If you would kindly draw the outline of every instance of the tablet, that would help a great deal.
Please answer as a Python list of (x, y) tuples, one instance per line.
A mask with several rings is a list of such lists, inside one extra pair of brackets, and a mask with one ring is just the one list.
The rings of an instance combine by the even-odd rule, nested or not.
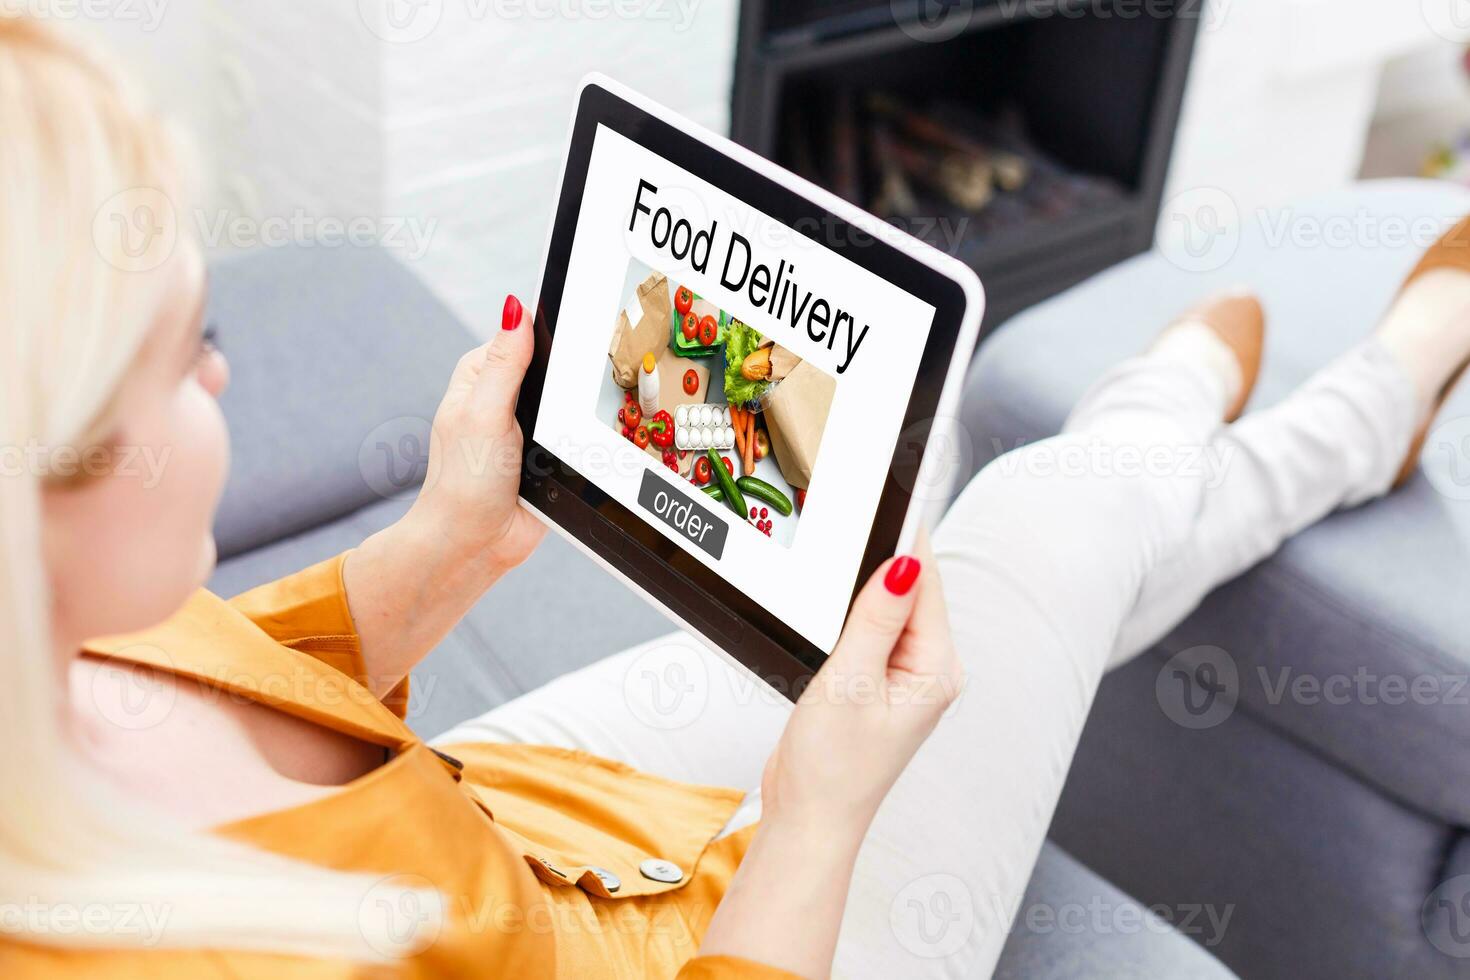
[(983, 313), (983, 290), (971, 269), (756, 155), (601, 76), (591, 76), (580, 89), (534, 311), (535, 353), (516, 408), (526, 441), (520, 494), (533, 511), (695, 635), (793, 699), (835, 646), (856, 591), (887, 557), (910, 549), (928, 507), (946, 495), (922, 480), (933, 420), (952, 418)]

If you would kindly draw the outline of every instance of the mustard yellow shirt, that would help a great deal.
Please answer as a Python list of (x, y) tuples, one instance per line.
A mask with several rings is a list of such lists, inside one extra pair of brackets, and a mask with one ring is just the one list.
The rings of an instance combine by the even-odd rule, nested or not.
[[(749, 842), (753, 827), (715, 841), (743, 797), (739, 790), (674, 783), (583, 752), (538, 746), (470, 744), (443, 747), (443, 756), (427, 746), (403, 723), (406, 685), (381, 702), (360, 682), (367, 676), (341, 578), (344, 555), (226, 601), (201, 589), (174, 618), (147, 633), (89, 643), (87, 652), (186, 676), (390, 750), (389, 762), (318, 800), (216, 828), (219, 833), (260, 848), (340, 870), (378, 874), (394, 884), (436, 888), (443, 899), (428, 949), (384, 967), (227, 951), (75, 951), (12, 940), (0, 940), (0, 977), (74, 975), (92, 977), (188, 978), (268, 976), (273, 979), (357, 977), (597, 977), (777, 980), (790, 974), (748, 961), (696, 955), (701, 940)], [(661, 862), (651, 878), (639, 869), (649, 860)]]

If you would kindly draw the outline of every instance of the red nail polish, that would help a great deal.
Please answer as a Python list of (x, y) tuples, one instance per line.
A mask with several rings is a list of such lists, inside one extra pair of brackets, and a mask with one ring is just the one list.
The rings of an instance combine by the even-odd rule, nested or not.
[(884, 585), (893, 594), (899, 596), (906, 595), (917, 581), (921, 570), (921, 564), (917, 559), (905, 556), (897, 559), (891, 566), (884, 579)]
[(512, 294), (507, 296), (503, 310), (502, 325), (503, 330), (514, 330), (519, 326), (523, 313), (523, 307), (519, 300)]

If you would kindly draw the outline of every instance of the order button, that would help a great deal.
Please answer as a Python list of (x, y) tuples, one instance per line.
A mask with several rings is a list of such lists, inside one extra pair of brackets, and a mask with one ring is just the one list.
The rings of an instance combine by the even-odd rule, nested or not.
[(650, 470), (645, 470), (638, 496), (638, 503), (678, 534), (717, 560), (721, 558), (728, 533), (728, 525), (693, 500), (686, 494), (674, 489), (663, 479)]

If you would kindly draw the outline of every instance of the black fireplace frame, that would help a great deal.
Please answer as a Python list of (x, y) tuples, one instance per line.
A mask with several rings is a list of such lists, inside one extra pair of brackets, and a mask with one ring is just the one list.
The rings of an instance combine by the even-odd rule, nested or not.
[[(987, 289), (986, 331), (1031, 305), (1152, 246), (1198, 27), (1205, 15), (1204, 0), (822, 0), (747, 0), (741, 7), (732, 99), (731, 134), (736, 141), (781, 163), (779, 134), (784, 102), (803, 77), (822, 72), (857, 77), (886, 59), (918, 55), (935, 62), (933, 91), (944, 91), (944, 45), (974, 45), (982, 34), (1027, 26), (1053, 35), (1030, 35), (1019, 71), (1042, 87), (1052, 84), (1056, 92), (1039, 93), (1042, 104), (1085, 125), (1097, 126), (1117, 111), (1143, 120), (1124, 199), (1111, 206), (965, 243), (955, 254), (978, 271)], [(1120, 66), (1134, 73), (1127, 92), (1108, 91)], [(965, 17), (957, 34), (952, 21), (922, 13)], [(1010, 35), (994, 35), (981, 43), (1007, 45)]]

